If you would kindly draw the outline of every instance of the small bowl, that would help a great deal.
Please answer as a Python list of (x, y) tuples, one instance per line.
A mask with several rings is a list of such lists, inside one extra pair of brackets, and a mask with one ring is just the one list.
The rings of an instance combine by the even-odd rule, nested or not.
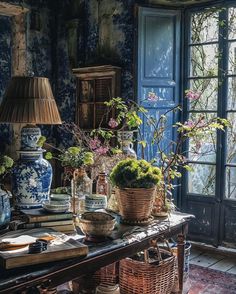
[(65, 202), (59, 201), (45, 201), (43, 204), (43, 208), (48, 211), (54, 213), (60, 213), (68, 211), (70, 207), (70, 204)]
[(92, 194), (90, 195), (86, 195), (85, 198), (85, 209), (88, 211), (94, 211), (98, 209), (106, 209), (107, 205), (107, 196), (105, 195), (96, 194)]
[(114, 228), (116, 222), (115, 218), (111, 215), (103, 212), (86, 212), (81, 216), (80, 223), (80, 227), (83, 233), (88, 236), (101, 237), (105, 237), (109, 236)]
[(71, 196), (67, 194), (54, 194), (54, 193), (50, 195), (50, 200), (52, 201), (56, 201), (69, 202), (71, 200)]

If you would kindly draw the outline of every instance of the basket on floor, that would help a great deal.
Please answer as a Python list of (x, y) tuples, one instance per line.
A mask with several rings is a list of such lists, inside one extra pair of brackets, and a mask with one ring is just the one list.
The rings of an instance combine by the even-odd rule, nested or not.
[(120, 294), (167, 294), (171, 293), (174, 283), (174, 279), (175, 275), (174, 266), (175, 258), (171, 252), (163, 249), (159, 249), (158, 246), (155, 248), (156, 252), (155, 261), (150, 261), (150, 249), (144, 252), (144, 261), (139, 261), (132, 258), (127, 258), (120, 261), (120, 271), (119, 275), (120, 287)]
[(116, 285), (118, 281), (119, 275), (119, 263), (115, 262), (99, 269), (99, 270), (91, 274), (88, 274), (78, 278), (79, 279), (73, 280), (73, 289), (74, 293), (83, 293), (94, 294), (97, 286), (102, 284), (107, 286), (111, 285)]
[(117, 262), (115, 262), (111, 264), (101, 268), (97, 271), (96, 271), (93, 276), (96, 285), (102, 284), (109, 285), (116, 285), (118, 281), (119, 275), (119, 263)]

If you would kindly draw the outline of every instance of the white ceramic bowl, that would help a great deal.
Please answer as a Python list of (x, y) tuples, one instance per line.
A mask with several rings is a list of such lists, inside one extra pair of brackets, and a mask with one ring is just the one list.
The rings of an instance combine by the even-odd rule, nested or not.
[(68, 211), (70, 207), (70, 204), (65, 202), (57, 201), (47, 201), (43, 203), (43, 208), (48, 211), (51, 212), (56, 213), (60, 213)]
[(67, 194), (56, 194), (52, 193), (50, 196), (51, 201), (62, 201), (64, 202), (69, 201), (71, 200), (71, 196)]

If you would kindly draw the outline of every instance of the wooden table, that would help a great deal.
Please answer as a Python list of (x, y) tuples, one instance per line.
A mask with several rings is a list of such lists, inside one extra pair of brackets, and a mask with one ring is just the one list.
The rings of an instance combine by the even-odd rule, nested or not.
[(131, 256), (137, 252), (148, 248), (151, 240), (155, 239), (160, 240), (164, 238), (168, 238), (178, 235), (178, 254), (179, 276), (180, 293), (182, 293), (183, 285), (184, 252), (185, 238), (187, 231), (188, 223), (193, 217), (192, 215), (180, 213), (174, 213), (167, 219), (162, 220), (158, 219), (154, 220), (150, 225), (144, 227), (120, 225), (117, 231), (114, 232), (112, 239), (105, 242), (95, 244), (89, 243), (89, 253), (87, 257), (44, 264), (11, 270), (7, 270), (0, 269), (0, 293), (8, 294), (27, 289), (43, 283), (51, 288), (83, 275), (92, 273), (102, 267), (126, 257)]

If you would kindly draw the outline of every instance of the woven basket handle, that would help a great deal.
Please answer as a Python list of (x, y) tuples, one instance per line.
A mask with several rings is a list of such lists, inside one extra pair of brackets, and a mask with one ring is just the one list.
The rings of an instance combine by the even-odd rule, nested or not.
[[(158, 243), (157, 245), (157, 240), (154, 240), (154, 239), (150, 241), (150, 243), (151, 247), (155, 248), (157, 253), (157, 260), (160, 261), (162, 260), (161, 254), (159, 248)], [(145, 263), (149, 264), (149, 253), (147, 248), (145, 251), (144, 249), (144, 259)]]
[[(162, 261), (162, 258), (158, 244), (158, 241), (154, 239), (150, 241), (150, 245), (155, 249), (156, 249), (158, 261)], [(145, 251), (144, 249), (144, 259), (145, 263), (149, 263), (149, 253), (147, 248)], [(171, 254), (172, 256), (173, 254), (173, 250), (171, 248), (167, 239), (164, 239), (163, 241), (166, 245), (168, 249)]]

